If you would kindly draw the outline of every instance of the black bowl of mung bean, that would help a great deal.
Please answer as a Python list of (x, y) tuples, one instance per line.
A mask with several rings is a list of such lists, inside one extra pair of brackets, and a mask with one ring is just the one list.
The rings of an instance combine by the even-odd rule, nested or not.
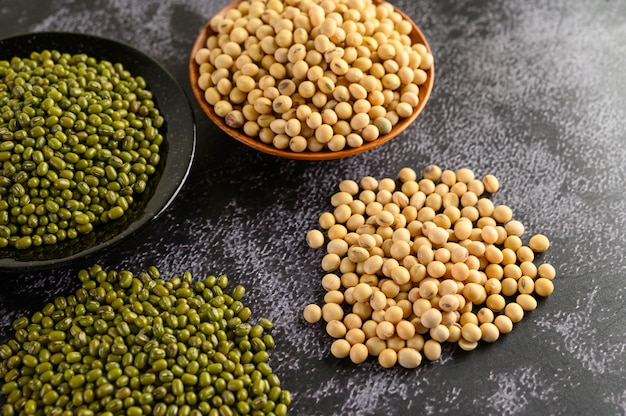
[(195, 151), (196, 129), (192, 108), (183, 90), (167, 70), (149, 56), (121, 42), (87, 34), (54, 32), (24, 34), (0, 40), (0, 270), (16, 272), (54, 267), (89, 258), (130, 238), (164, 211), (179, 192), (189, 172)]
[(421, 113), (430, 95), (434, 80), (433, 56), (423, 33), (407, 15), (386, 1), (376, 0), (291, 2), (286, 0), (273, 0), (252, 5), (248, 2), (235, 0), (213, 16), (201, 30), (192, 48), (189, 63), (190, 82), (194, 95), (205, 114), (223, 131), (237, 140), (261, 152), (285, 158), (307, 160), (322, 160), (343, 158), (367, 151), (385, 143), (401, 134)]

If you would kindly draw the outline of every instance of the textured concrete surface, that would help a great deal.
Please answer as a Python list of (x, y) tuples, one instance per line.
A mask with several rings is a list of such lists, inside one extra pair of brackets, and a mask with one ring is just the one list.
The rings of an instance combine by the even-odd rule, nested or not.
[[(170, 277), (189, 270), (195, 275), (224, 274), (249, 288), (246, 299), (257, 315), (273, 319), (277, 344), (271, 363), (293, 395), (292, 415), (490, 414), (497, 415), (553, 414), (558, 415), (626, 414), (626, 318), (623, 310), (626, 299), (626, 241), (622, 233), (626, 225), (626, 77), (626, 4), (622, 1), (474, 1), (397, 0), (392, 2), (414, 19), (429, 40), (436, 62), (436, 80), (431, 99), (421, 116), (406, 132), (385, 146), (349, 159), (324, 162), (300, 162), (261, 155), (220, 133), (192, 102), (198, 122), (198, 155), (185, 188), (164, 215), (123, 246), (95, 260), (105, 267), (140, 271), (153, 264)], [(329, 199), (341, 179), (358, 179), (363, 176), (394, 177), (404, 165), (419, 170), (432, 162), (448, 169), (471, 168), (479, 175), (496, 174), (502, 186), (493, 201), (508, 204), (530, 234), (540, 232), (549, 236), (553, 246), (541, 258), (557, 267), (556, 292), (498, 342), (467, 353), (453, 347), (444, 348), (442, 359), (411, 370), (384, 370), (371, 360), (359, 367), (333, 358), (328, 351), (330, 340), (321, 325), (307, 325), (300, 316), (304, 305), (322, 300), (320, 252), (305, 245), (305, 232), (316, 225), (317, 216), (329, 208)], [(157, 59), (177, 78), (191, 98), (187, 75), (188, 52), (201, 27), (226, 1), (43, 0), (22, 2), (0, 0), (0, 37), (35, 31), (73, 31), (95, 34), (126, 42)], [(78, 287), (76, 272), (88, 263), (56, 270), (4, 276), (0, 279), (0, 341), (11, 337), (10, 322), (18, 316), (31, 314), (54, 296), (69, 294)]]

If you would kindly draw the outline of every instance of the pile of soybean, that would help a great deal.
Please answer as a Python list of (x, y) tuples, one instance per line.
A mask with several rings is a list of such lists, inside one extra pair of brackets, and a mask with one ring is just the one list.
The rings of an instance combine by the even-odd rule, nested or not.
[(280, 380), (269, 365), (269, 351), (275, 344), (271, 333), (272, 323), (263, 317), (255, 324), (249, 322), (253, 311), (242, 302), (245, 288), (237, 285), (230, 294), (226, 292), (228, 278), (211, 276), (194, 283), (190, 272), (165, 281), (154, 266), (136, 275), (128, 271), (106, 271), (97, 265), (77, 273), (83, 285), (73, 295), (56, 298), (30, 317), (22, 317), (14, 320), (15, 337), (0, 346), (1, 393), (6, 400), (1, 413), (6, 416), (19, 414), (62, 415), (212, 415), (285, 415), (292, 399), (288, 390), (281, 389)]
[(525, 314), (537, 308), (537, 298), (552, 295), (555, 270), (549, 263), (535, 264), (535, 254), (545, 252), (551, 244), (545, 235), (535, 234), (528, 238), (521, 222), (514, 219), (512, 209), (506, 205), (495, 205), (489, 197), (499, 189), (499, 181), (491, 174), (478, 179), (472, 170), (464, 168), (452, 172), (431, 164), (424, 169), (422, 178), (411, 168), (401, 168), (398, 179), (365, 177), (359, 181), (343, 180), (330, 202), (334, 209), (319, 216), (319, 225), (326, 234), (316, 228), (307, 233), (307, 242), (311, 247), (327, 249), (321, 265), (325, 273), (321, 283), (325, 290), (324, 305), (310, 304), (304, 310), (304, 317), (310, 324), (323, 320), (328, 334), (333, 338), (331, 353), (338, 358), (348, 357), (358, 365), (371, 356), (376, 357), (380, 365), (387, 368), (399, 365), (408, 368), (418, 367), (424, 358), (434, 360), (440, 359), (443, 343), (454, 343), (467, 352), (477, 348), (480, 342), (493, 343), (503, 334), (509, 333)]
[(52, 50), (31, 53), (29, 57), (0, 60), (0, 247), (23, 249), (74, 239), (80, 235), (92, 232), (94, 227), (122, 217), (140, 194), (144, 192), (160, 161), (163, 136), (159, 130), (165, 123), (145, 80), (140, 76), (133, 76), (122, 64), (96, 59), (85, 54), (70, 54)]

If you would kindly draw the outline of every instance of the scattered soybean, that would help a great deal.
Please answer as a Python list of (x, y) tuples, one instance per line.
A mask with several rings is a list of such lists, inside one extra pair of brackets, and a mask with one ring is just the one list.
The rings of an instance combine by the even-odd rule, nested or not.
[[(513, 217), (513, 210), (505, 205), (494, 205), (489, 197), (499, 189), (499, 180), (492, 174), (477, 179), (472, 169), (464, 168), (453, 171), (431, 165), (424, 168), (421, 179), (412, 168), (401, 168), (397, 179), (365, 177), (359, 180), (342, 180), (338, 192), (331, 196), (331, 205), (336, 209), (320, 215), (319, 224), (326, 234), (316, 229), (309, 231), (307, 241), (312, 248), (326, 247), (327, 253), (321, 263), (325, 273), (321, 285), (327, 292), (322, 307), (312, 303), (304, 309), (304, 319), (312, 324), (323, 319), (328, 323), (327, 332), (333, 339), (332, 354), (339, 358), (350, 357), (354, 363), (363, 363), (365, 350), (386, 368), (399, 364), (410, 369), (418, 366), (424, 358), (435, 361), (441, 356), (443, 343), (452, 343), (469, 352), (483, 343), (495, 342), (538, 306), (537, 299), (550, 296), (554, 290), (555, 268), (548, 263), (534, 264), (537, 254), (545, 252), (551, 244), (544, 234), (536, 234), (524, 241), (524, 225)], [(340, 207), (349, 207), (350, 216), (338, 215)]]

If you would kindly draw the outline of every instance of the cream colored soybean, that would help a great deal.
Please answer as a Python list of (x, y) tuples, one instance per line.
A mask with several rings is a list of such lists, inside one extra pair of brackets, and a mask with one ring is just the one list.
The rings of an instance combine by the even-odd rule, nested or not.
[(319, 322), (322, 316), (322, 311), (320, 307), (318, 305), (314, 304), (309, 304), (304, 310), (303, 315), (304, 313), (304, 318), (307, 322), (311, 323), (315, 323)]
[(405, 368), (409, 368), (410, 369), (418, 367), (422, 361), (422, 357), (419, 351), (414, 348), (406, 347), (397, 352), (397, 360), (398, 364)]
[[(347, 147), (357, 147), (389, 133), (401, 118), (410, 117), (419, 103), (418, 93), (427, 76), (425, 71), (432, 66), (433, 58), (424, 45), (413, 44), (409, 35), (413, 26), (399, 14), (369, 0), (352, 0), (345, 4), (330, 0), (315, 0), (287, 6), (276, 1), (262, 2), (242, 2), (224, 16), (215, 16), (211, 21), (211, 28), (217, 33), (207, 38), (206, 47), (198, 50), (194, 58), (200, 68), (199, 87), (205, 91), (205, 98), (220, 117), (227, 117), (231, 111), (239, 111), (245, 119), (232, 128), (243, 128), (245, 133), (273, 146), (295, 152), (328, 150), (338, 151)], [(349, 130), (330, 136), (315, 133), (316, 128), (298, 130), (293, 122), (288, 131), (271, 136), (268, 131), (258, 131), (246, 122), (256, 121), (255, 116), (238, 105), (246, 101), (254, 106), (256, 113), (280, 117), (291, 112), (301, 113), (302, 104), (320, 111), (328, 107), (332, 98), (342, 105), (337, 107), (337, 117), (348, 122)], [(257, 96), (257, 90), (262, 91), (263, 101)]]
[[(481, 342), (492, 343), (511, 331), (527, 312), (537, 308), (537, 297), (549, 297), (554, 291), (555, 268), (549, 264), (534, 265), (535, 255), (549, 249), (549, 241), (541, 234), (532, 235), (527, 246), (522, 243), (524, 225), (513, 218), (513, 209), (503, 204), (495, 206), (487, 195), (498, 190), (497, 178), (488, 175), (480, 179), (469, 169), (445, 170), (433, 164), (424, 169), (422, 178), (418, 178), (414, 169), (401, 169), (397, 179), (366, 176), (358, 180), (340, 181), (339, 189), (331, 198), (332, 211), (321, 214), (317, 222), (322, 231), (307, 233), (307, 242), (312, 248), (326, 246), (326, 255), (322, 258), (324, 303), (321, 308), (310, 305), (305, 308), (305, 320), (313, 322), (325, 320), (329, 336), (336, 338), (331, 347), (334, 355), (350, 358), (354, 363), (363, 363), (369, 355), (377, 357), (380, 365), (388, 368), (397, 364), (409, 368), (417, 367), (424, 357), (429, 360), (439, 359), (443, 342), (455, 343), (466, 352), (476, 349)], [(297, 118), (321, 126), (330, 121), (341, 122), (336, 110), (317, 112), (302, 110)], [(378, 41), (377, 37), (363, 36), (368, 51)], [(276, 134), (281, 135), (282, 124), (275, 123)], [(384, 70), (373, 65), (381, 78)]]
[(545, 235), (541, 234), (536, 234), (531, 237), (529, 241), (529, 247), (535, 252), (540, 253), (545, 251), (550, 247), (550, 243), (548, 239)]

